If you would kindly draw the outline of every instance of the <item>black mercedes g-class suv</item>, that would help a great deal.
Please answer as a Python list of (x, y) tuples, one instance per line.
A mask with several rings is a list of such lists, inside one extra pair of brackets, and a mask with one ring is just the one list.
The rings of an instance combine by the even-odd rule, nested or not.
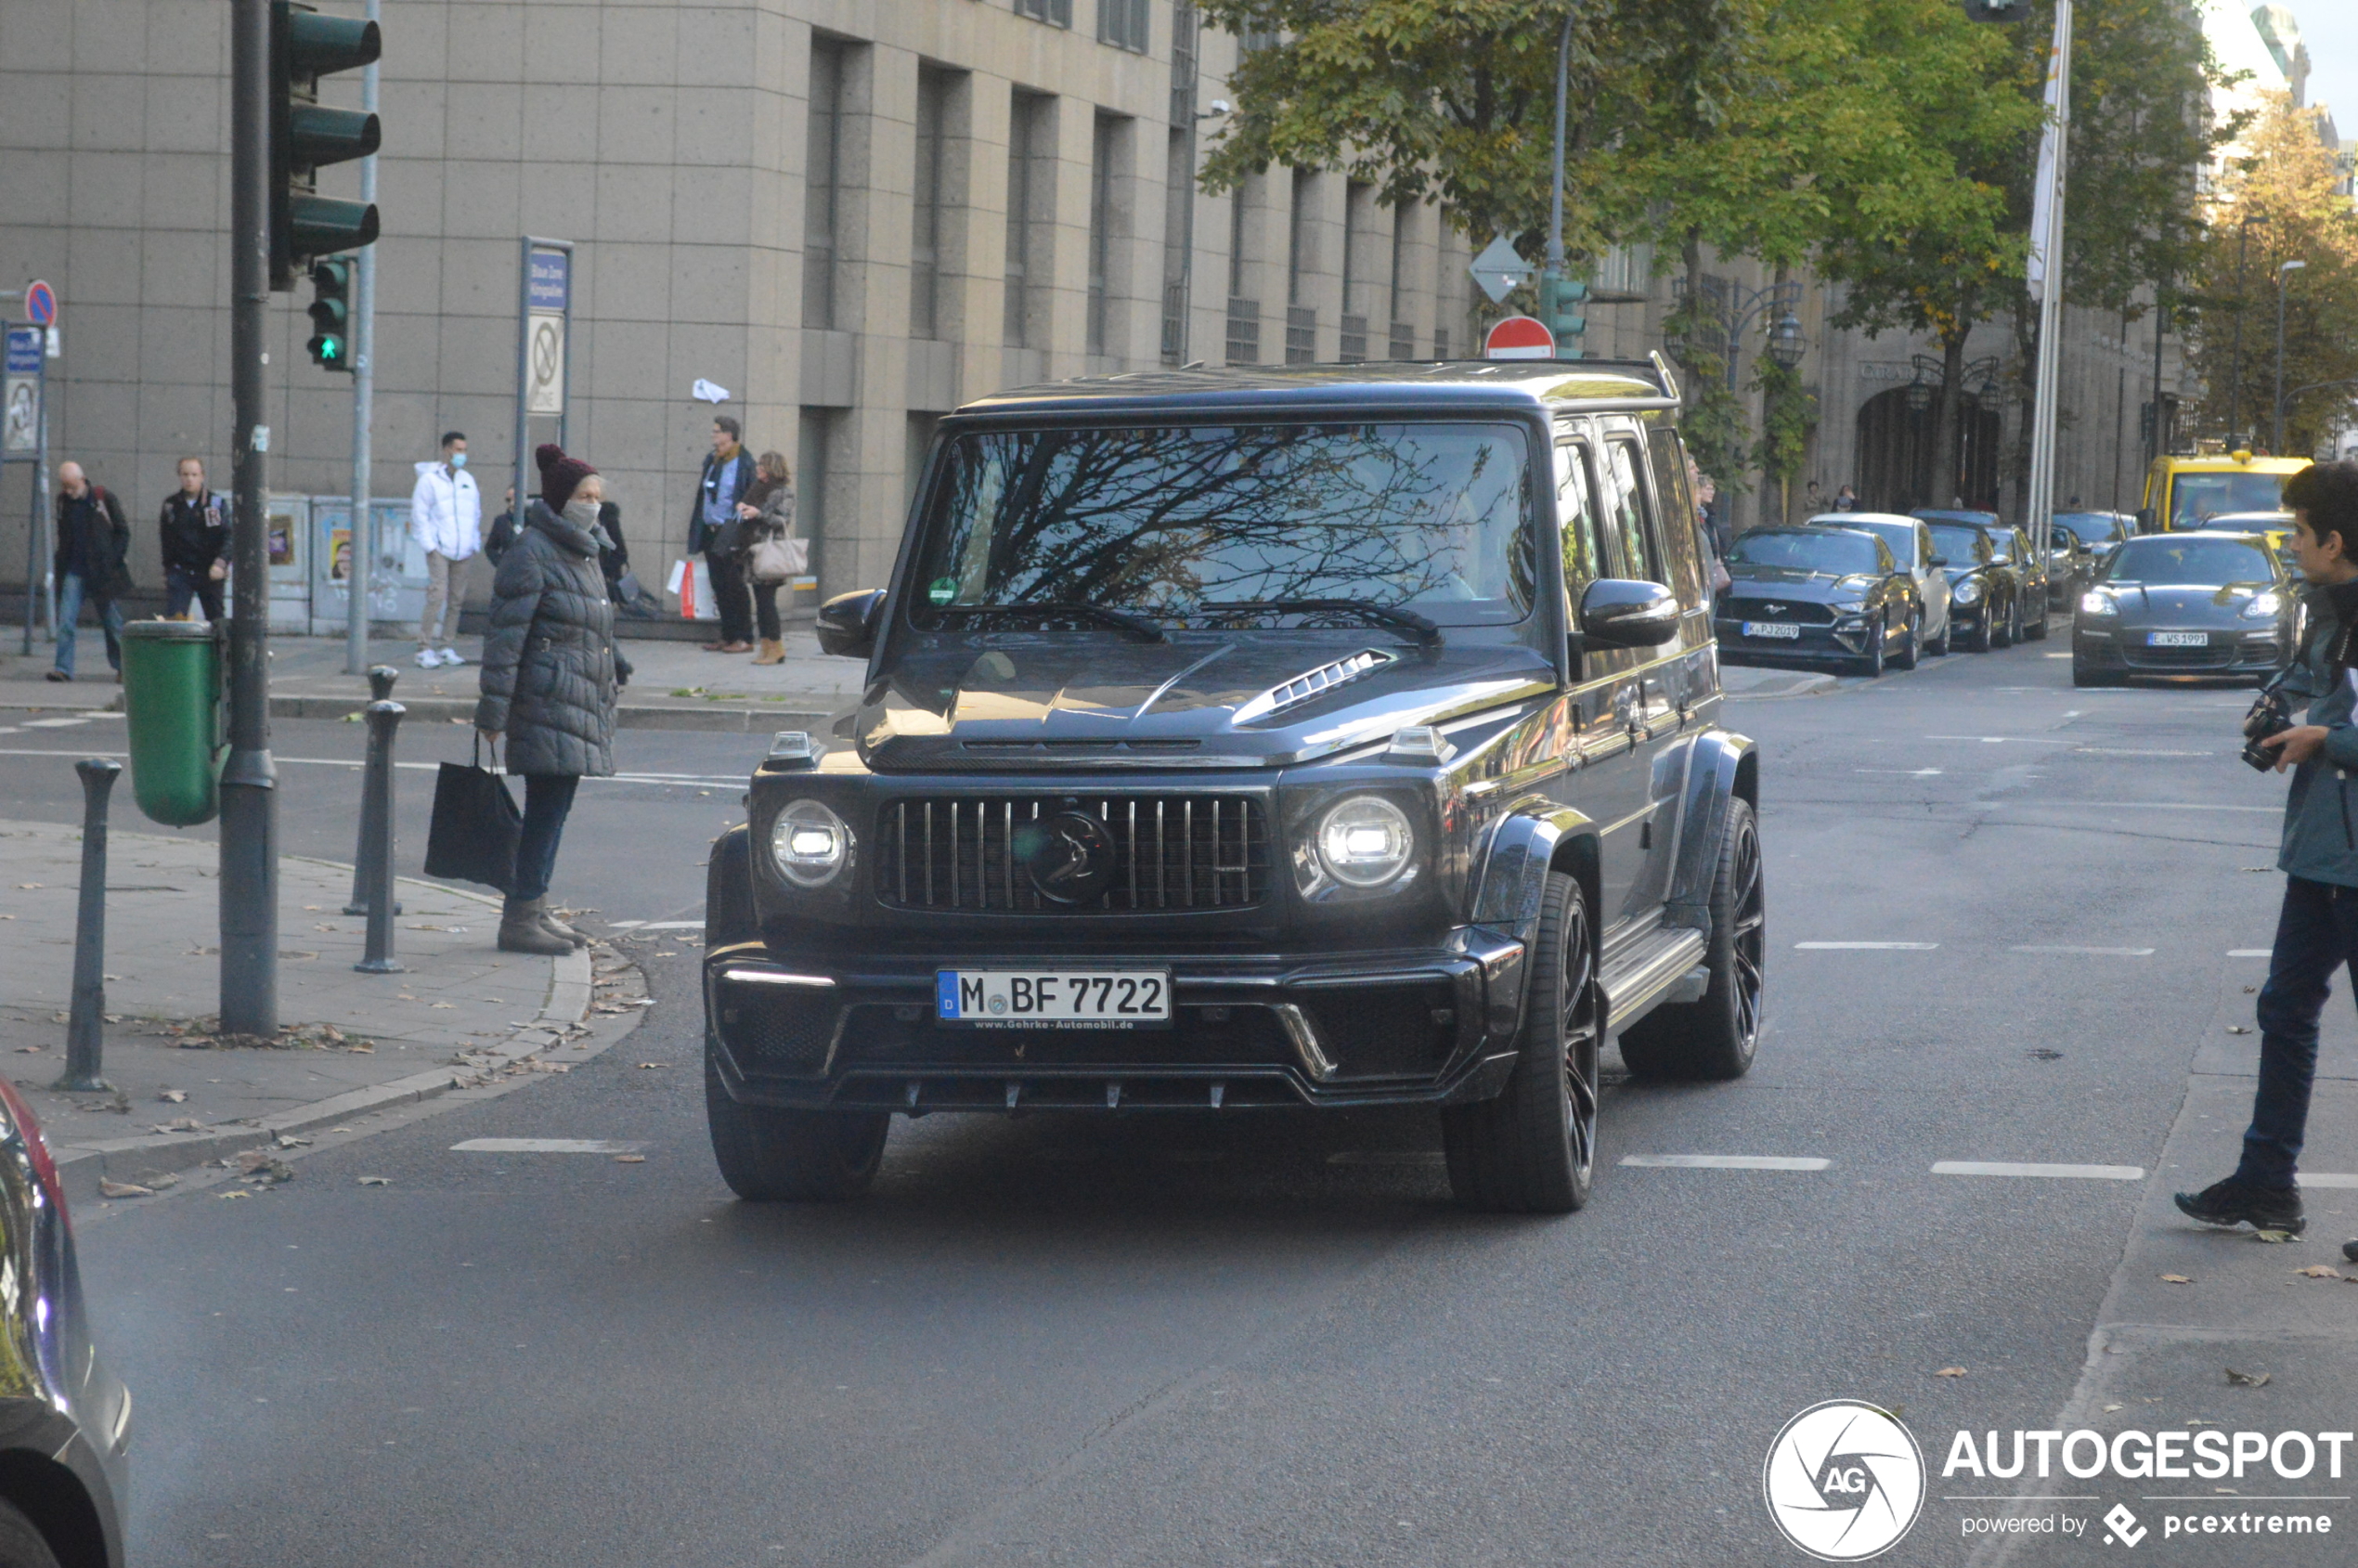
[(1592, 1185), (1601, 1053), (1613, 1039), (1636, 1073), (1730, 1079), (1748, 1069), (1761, 1016), (1764, 904), (1753, 744), (1718, 727), (1719, 674), (1671, 371), (1654, 360), (1363, 365), (1132, 374), (994, 395), (942, 420), (888, 588), (833, 597), (819, 619), (824, 647), (870, 661), (862, 700), (825, 738), (784, 733), (753, 776), (747, 821), (718, 840), (709, 862), (705, 980), (708, 1120), (721, 1173), (748, 1199), (844, 1198), (872, 1179), (893, 1111), (1436, 1106), (1456, 1194), (1483, 1209), (1559, 1212), (1581, 1207)]

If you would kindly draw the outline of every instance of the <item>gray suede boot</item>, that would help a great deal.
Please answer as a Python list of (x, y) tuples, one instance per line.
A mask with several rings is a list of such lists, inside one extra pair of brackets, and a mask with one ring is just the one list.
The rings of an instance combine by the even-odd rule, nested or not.
[(564, 940), (575, 948), (585, 948), (590, 944), (590, 938), (561, 920), (549, 906), (545, 897), (534, 902), (535, 915), (542, 928)]
[(510, 897), (503, 902), (498, 946), (500, 951), (555, 956), (574, 952), (573, 943), (541, 925), (538, 910), (539, 901)]

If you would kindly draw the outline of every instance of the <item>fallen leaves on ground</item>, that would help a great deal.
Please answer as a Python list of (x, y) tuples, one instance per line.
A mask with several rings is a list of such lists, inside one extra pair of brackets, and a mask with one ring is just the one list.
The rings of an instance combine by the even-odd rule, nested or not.
[(614, 1157), (615, 1162), (623, 1163), (645, 1163), (645, 1157), (638, 1154), (621, 1154)]
[(356, 1178), (357, 1185), (368, 1186), (380, 1186), (391, 1185), (393, 1179), (385, 1176), (362, 1175)]
[(230, 1189), (215, 1195), (222, 1199), (251, 1198), (253, 1194), (246, 1189)]
[(641, 1069), (667, 1069), (674, 1065), (668, 1062), (650, 1061), (639, 1062), (636, 1066)]
[(2163, 1282), (2177, 1284), (2188, 1284), (2194, 1282), (2191, 1276), (2179, 1274), (2164, 1273), (2157, 1277)]
[(1939, 1369), (1932, 1375), (1941, 1378), (1963, 1378), (1968, 1375), (1967, 1369), (1963, 1367), (1952, 1367)]
[(188, 1098), (187, 1092), (175, 1089), (163, 1089), (159, 1095), (159, 1100), (167, 1103), (184, 1103)]
[(2228, 1025), (2226, 1031), (2232, 1034), (2242, 1035), (2253, 1033), (2251, 1026), (2238, 1025)]
[(2272, 1380), (2272, 1374), (2263, 1371), (2256, 1374), (2243, 1372), (2228, 1367), (2225, 1370), (2226, 1380), (2232, 1385), (2256, 1387), (2266, 1386)]
[(279, 1159), (267, 1147), (244, 1150), (238, 1155), (236, 1163), (240, 1173), (259, 1184), (275, 1185), (293, 1179), (295, 1173), (292, 1168)]
[(162, 1123), (155, 1124), (153, 1130), (159, 1134), (193, 1133), (207, 1130), (207, 1124), (193, 1116), (176, 1118)]
[(17, 1048), (17, 1054), (40, 1054), (45, 1050), (45, 1046), (34, 1044)]
[(2294, 1271), (2299, 1276), (2311, 1278), (2340, 1280), (2342, 1276), (2338, 1269), (2330, 1265), (2317, 1264), (2300, 1268)]
[(111, 1199), (126, 1199), (154, 1196), (154, 1189), (138, 1184), (115, 1182), (102, 1177), (98, 1185), (101, 1197)]

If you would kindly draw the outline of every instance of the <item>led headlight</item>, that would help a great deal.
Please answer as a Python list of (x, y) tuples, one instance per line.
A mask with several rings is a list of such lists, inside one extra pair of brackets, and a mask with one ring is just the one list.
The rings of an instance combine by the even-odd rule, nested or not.
[(1354, 796), (1337, 803), (1319, 820), (1315, 836), (1320, 863), (1339, 882), (1354, 888), (1373, 888), (1393, 879), (1407, 866), (1414, 852), (1416, 836), (1406, 816), (1388, 800), (1373, 796)]
[(1970, 606), (1979, 602), (1983, 591), (1979, 580), (1968, 577), (1956, 584), (1952, 595), (1952, 603)]
[(2279, 595), (2272, 590), (2263, 590), (2253, 595), (2243, 606), (2240, 613), (2245, 618), (2261, 619), (2272, 618), (2278, 614), (2282, 606)]
[(2118, 614), (2117, 602), (2109, 591), (2102, 590), (2091, 590), (2082, 595), (2079, 602), (2079, 609), (2082, 614), (2092, 616), (2106, 616)]
[(771, 836), (771, 853), (781, 874), (799, 887), (819, 888), (833, 882), (849, 863), (852, 847), (851, 830), (835, 811), (818, 800), (799, 799), (787, 804), (775, 817)]

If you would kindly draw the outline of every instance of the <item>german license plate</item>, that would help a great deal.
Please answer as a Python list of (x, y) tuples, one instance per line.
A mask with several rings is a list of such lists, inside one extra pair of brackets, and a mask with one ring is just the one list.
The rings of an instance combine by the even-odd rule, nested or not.
[(1801, 628), (1797, 624), (1759, 622), (1742, 622), (1742, 635), (1750, 638), (1784, 640), (1798, 640)]
[(2209, 633), (2202, 631), (2156, 631), (2148, 634), (2148, 645), (2156, 647), (2206, 647), (2209, 645)]
[(943, 1023), (1002, 1028), (1120, 1029), (1169, 1026), (1171, 1019), (1171, 983), (1168, 970), (951, 970), (938, 971), (937, 1017)]

